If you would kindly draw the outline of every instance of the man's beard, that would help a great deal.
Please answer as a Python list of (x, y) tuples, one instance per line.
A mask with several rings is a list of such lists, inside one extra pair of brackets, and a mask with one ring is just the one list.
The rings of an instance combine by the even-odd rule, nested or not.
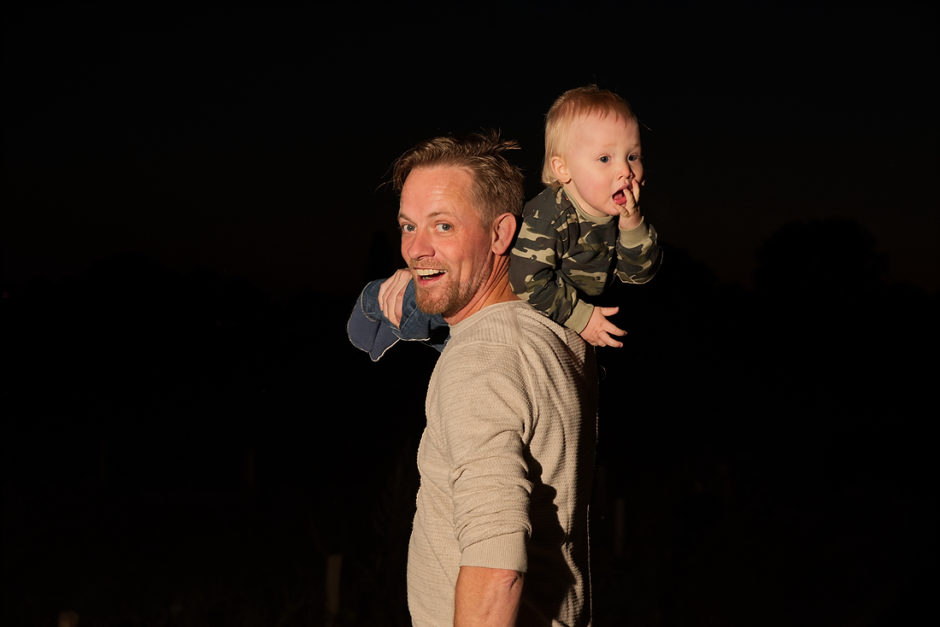
[(443, 292), (432, 295), (429, 290), (421, 289), (416, 280), (415, 289), (415, 295), (418, 308), (426, 314), (440, 314), (445, 318), (453, 316), (467, 305), (472, 299), (479, 289), (487, 280), (491, 271), (491, 267), (484, 267), (479, 274), (474, 277), (473, 283), (458, 284), (454, 283), (448, 284)]

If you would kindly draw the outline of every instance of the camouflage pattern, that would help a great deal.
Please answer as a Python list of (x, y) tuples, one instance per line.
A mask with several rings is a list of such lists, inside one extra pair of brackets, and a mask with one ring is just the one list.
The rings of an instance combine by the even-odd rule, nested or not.
[(594, 306), (587, 301), (601, 294), (615, 275), (622, 283), (641, 284), (650, 280), (658, 270), (661, 254), (655, 229), (644, 220), (637, 228), (621, 233), (616, 217), (595, 218), (579, 211), (562, 189), (547, 188), (525, 205), (521, 229), (512, 252), (509, 273), (511, 287), (516, 294), (557, 322), (581, 333), (590, 318)]

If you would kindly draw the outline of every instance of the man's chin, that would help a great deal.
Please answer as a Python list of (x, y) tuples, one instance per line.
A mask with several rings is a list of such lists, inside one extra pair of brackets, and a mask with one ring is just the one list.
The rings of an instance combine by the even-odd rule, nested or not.
[(432, 315), (444, 313), (446, 306), (438, 300), (431, 298), (430, 295), (421, 293), (419, 288), (416, 292), (416, 302), (418, 309), (419, 309), (426, 314)]

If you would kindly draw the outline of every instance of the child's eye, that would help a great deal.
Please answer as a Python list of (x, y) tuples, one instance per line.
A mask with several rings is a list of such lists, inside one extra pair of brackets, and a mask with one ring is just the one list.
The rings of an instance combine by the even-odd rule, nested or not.
[(607, 163), (610, 161), (610, 157), (608, 156), (603, 156), (598, 160), (602, 163)]
[(640, 159), (640, 155), (633, 154), (628, 156), (628, 160), (632, 162), (641, 160)]

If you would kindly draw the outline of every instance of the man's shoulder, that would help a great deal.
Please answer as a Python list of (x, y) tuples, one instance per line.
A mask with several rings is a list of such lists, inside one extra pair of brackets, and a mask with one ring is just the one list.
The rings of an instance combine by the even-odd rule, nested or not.
[(575, 346), (583, 344), (583, 339), (575, 332), (557, 323), (543, 313), (532, 307), (528, 302), (521, 300), (515, 300), (488, 306), (465, 321), (468, 324), (459, 329), (459, 333), (454, 334), (452, 341), (459, 340), (459, 344), (485, 342), (495, 345), (501, 344), (514, 349), (525, 348), (529, 346), (550, 348), (553, 344)]
[(520, 377), (531, 382), (539, 380), (551, 372), (550, 381), (590, 381), (592, 368), (589, 347), (578, 333), (555, 322), (523, 300), (490, 305), (457, 325), (467, 325), (462, 328), (452, 328), (451, 340), (445, 348), (439, 363), (440, 380), (457, 381), (468, 388), (480, 384), (483, 380), (521, 381)]

